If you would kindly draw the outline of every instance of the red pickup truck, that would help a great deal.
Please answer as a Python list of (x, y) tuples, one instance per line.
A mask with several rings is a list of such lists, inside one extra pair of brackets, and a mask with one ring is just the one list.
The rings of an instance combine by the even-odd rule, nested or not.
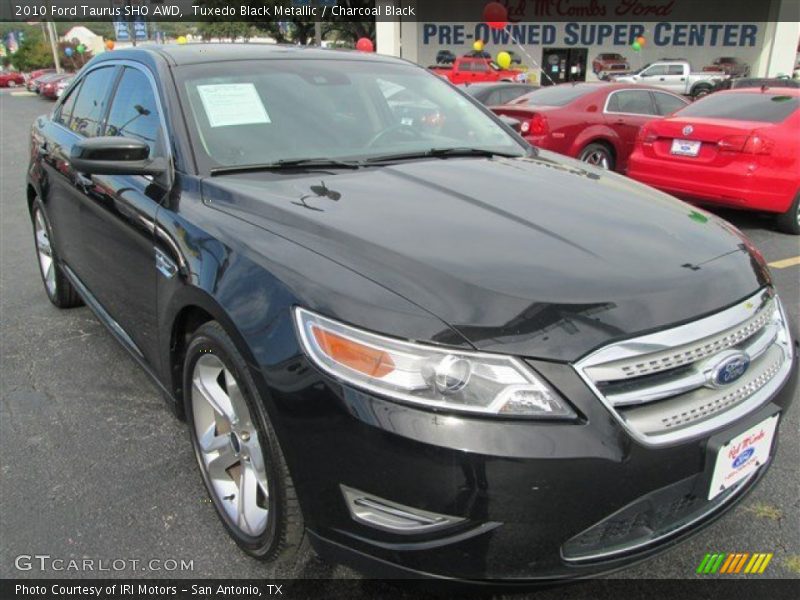
[(428, 67), (431, 71), (438, 75), (445, 77), (455, 84), (463, 83), (505, 81), (524, 81), (526, 77), (526, 72), (515, 69), (503, 69), (494, 64), (490, 59), (473, 57), (457, 57), (452, 66), (439, 65)]

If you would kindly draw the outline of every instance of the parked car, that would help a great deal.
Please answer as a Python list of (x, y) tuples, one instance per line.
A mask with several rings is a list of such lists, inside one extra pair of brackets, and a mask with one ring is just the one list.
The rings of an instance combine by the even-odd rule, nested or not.
[(669, 114), (687, 105), (688, 101), (682, 97), (660, 89), (629, 84), (581, 83), (574, 84), (569, 83), (541, 88), (503, 106), (492, 106), (493, 112), (521, 120), (521, 133), (526, 140), (537, 147), (560, 153), (603, 168), (625, 173), (628, 157), (634, 146), (639, 128), (649, 120)]
[(50, 77), (44, 82), (40, 83), (39, 90), (40, 95), (49, 99), (54, 100), (58, 98), (65, 88), (68, 83), (72, 80), (74, 74), (68, 73), (64, 73)]
[(436, 74), (446, 78), (454, 84), (463, 83), (507, 81), (524, 81), (528, 78), (525, 72), (515, 69), (502, 69), (487, 58), (457, 57), (452, 67), (442, 66), (432, 66), (428, 69)]
[(498, 83), (484, 83), (462, 84), (459, 85), (462, 89), (484, 105), (501, 105), (512, 101), (525, 94), (540, 88), (536, 85), (524, 83), (496, 82)]
[(800, 234), (800, 120), (800, 89), (749, 88), (716, 93), (677, 112), (669, 118), (650, 123), (642, 129), (628, 171), (630, 177), (690, 201), (776, 214), (780, 229), (791, 234)]
[(15, 87), (24, 84), (25, 80), (23, 74), (18, 72), (12, 71), (0, 71), (0, 87)]
[(726, 90), (724, 89), (757, 88), (763, 87), (772, 88), (796, 88), (800, 87), (800, 81), (786, 77), (760, 78), (737, 77), (727, 79), (720, 82), (715, 86), (715, 91)]
[(713, 63), (703, 68), (704, 71), (720, 71), (731, 77), (747, 77), (750, 71), (750, 67), (748, 64), (740, 62), (740, 60), (735, 57), (719, 57), (713, 61)]
[(641, 83), (663, 88), (674, 93), (685, 95), (697, 98), (712, 92), (716, 83), (726, 77), (723, 73), (692, 72), (690, 64), (686, 61), (661, 61), (649, 64), (633, 74), (611, 77), (612, 81), (628, 83)]
[(38, 69), (31, 72), (27, 74), (25, 86), (28, 91), (35, 91), (35, 81), (42, 76), (56, 73), (56, 69)]
[[(226, 530), (245, 552), (291, 574), (304, 539), (322, 556), (392, 575), (521, 581), (586, 577), (642, 560), (697, 531), (737, 505), (769, 467), (779, 422), (796, 394), (797, 352), (764, 260), (742, 234), (723, 221), (646, 186), (525, 144), (484, 107), (415, 65), (382, 55), (261, 44), (186, 44), (119, 49), (93, 57), (52, 112), (33, 123), (26, 193), (45, 293), (58, 308), (86, 304), (153, 379), (174, 411), (185, 417), (202, 481)], [(443, 118), (437, 131), (406, 124), (387, 107), (383, 81), (435, 104)], [(102, 452), (141, 452), (142, 463), (164, 449), (144, 450), (145, 436), (131, 449), (107, 444)], [(75, 415), (90, 429), (93, 415)]]
[(61, 78), (64, 74), (62, 73), (51, 72), (53, 73), (47, 73), (38, 77), (33, 80), (32, 85), (32, 91), (41, 95), (42, 87), (51, 81)]
[(627, 59), (622, 55), (618, 53), (599, 53), (592, 62), (592, 69), (596, 76), (598, 74), (619, 71), (625, 72), (630, 71), (630, 65)]
[(456, 55), (452, 51), (448, 50), (438, 50), (436, 57), (436, 64), (452, 64), (456, 59)]

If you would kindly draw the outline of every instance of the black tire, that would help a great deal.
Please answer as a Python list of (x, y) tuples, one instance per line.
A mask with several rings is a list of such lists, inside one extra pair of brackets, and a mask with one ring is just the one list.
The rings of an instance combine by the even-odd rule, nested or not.
[(713, 91), (713, 87), (706, 85), (697, 85), (692, 91), (691, 95), (694, 99), (698, 99), (703, 97), (709, 94)]
[(586, 145), (581, 151), (578, 156), (579, 160), (610, 171), (613, 171), (615, 167), (615, 158), (613, 152), (610, 147), (603, 143), (595, 142)]
[[(36, 197), (31, 208), (31, 214), (37, 263), (45, 292), (53, 305), (63, 309), (81, 306), (83, 302), (79, 295), (63, 272), (56, 250), (52, 242), (53, 238), (51, 226), (42, 202)], [(44, 270), (40, 254), (40, 242), (37, 238), (37, 218), (40, 214), (46, 232), (53, 272), (52, 286), (48, 284), (47, 274)]]
[[(301, 567), (304, 544), (304, 522), (291, 477), (275, 432), (246, 362), (220, 324), (214, 320), (199, 327), (190, 340), (185, 357), (183, 382), (185, 411), (191, 439), (203, 481), (220, 519), (231, 537), (249, 555), (260, 560), (271, 561), (280, 571), (280, 577), (292, 577)], [(204, 463), (196, 431), (192, 379), (195, 365), (200, 358), (210, 353), (215, 355), (233, 376), (238, 384), (250, 413), (251, 420), (257, 431), (259, 443), (262, 449), (269, 491), (267, 524), (263, 534), (256, 536), (249, 536), (230, 519), (214, 489)]]
[(796, 235), (800, 235), (800, 191), (787, 211), (781, 214), (776, 217), (776, 223), (779, 230), (785, 233)]

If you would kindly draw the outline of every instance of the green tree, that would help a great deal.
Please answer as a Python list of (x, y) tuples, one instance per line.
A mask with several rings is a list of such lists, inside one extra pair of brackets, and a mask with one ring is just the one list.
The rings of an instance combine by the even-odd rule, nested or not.
[(54, 66), (54, 62), (52, 52), (49, 45), (40, 34), (29, 33), (20, 45), (18, 50), (12, 57), (12, 62), (17, 69), (24, 72), (42, 68), (50, 68)]

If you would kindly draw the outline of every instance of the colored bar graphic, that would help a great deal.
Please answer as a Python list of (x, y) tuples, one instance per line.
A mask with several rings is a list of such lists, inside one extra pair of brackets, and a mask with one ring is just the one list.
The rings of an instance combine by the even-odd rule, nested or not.
[(742, 553), (741, 558), (737, 564), (736, 567), (735, 573), (739, 573), (744, 565), (746, 560), (750, 556), (749, 553)]
[(771, 560), (773, 556), (773, 553), (768, 553), (762, 563), (758, 572), (760, 574), (764, 572), (767, 566)]
[(696, 570), (696, 574), (737, 574), (741, 573), (746, 574), (760, 574), (765, 572), (767, 566), (773, 557), (773, 553), (706, 553)]
[(730, 568), (734, 562), (736, 554), (729, 554), (722, 567), (720, 570), (720, 573), (730, 573)]
[(697, 574), (703, 573), (706, 566), (709, 561), (711, 555), (708, 553), (706, 553), (703, 559), (698, 567), (696, 571)]

